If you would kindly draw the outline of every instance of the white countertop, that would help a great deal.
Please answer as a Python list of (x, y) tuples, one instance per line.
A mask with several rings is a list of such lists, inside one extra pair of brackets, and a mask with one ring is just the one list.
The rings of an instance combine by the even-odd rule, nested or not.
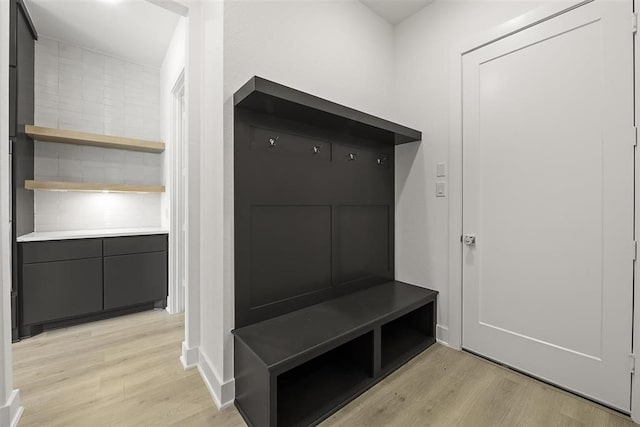
[(147, 228), (108, 229), (82, 230), (35, 232), (24, 235), (17, 238), (17, 242), (33, 242), (38, 241), (61, 240), (112, 237), (161, 234), (168, 234), (168, 230), (158, 227), (149, 227)]

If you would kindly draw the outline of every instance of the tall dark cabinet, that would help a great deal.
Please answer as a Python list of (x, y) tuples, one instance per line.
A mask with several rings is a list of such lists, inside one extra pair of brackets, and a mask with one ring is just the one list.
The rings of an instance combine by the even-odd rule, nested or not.
[(34, 231), (34, 193), (24, 189), (24, 180), (34, 179), (34, 141), (25, 132), (25, 125), (32, 125), (34, 121), (34, 72), (36, 31), (23, 0), (10, 0), (10, 64), (9, 75), (10, 79), (9, 138), (9, 146), (12, 184), (11, 205), (12, 245), (12, 288), (11, 297), (12, 319), (12, 335), (14, 340), (18, 339), (19, 302), (18, 281), (18, 258), (17, 237)]

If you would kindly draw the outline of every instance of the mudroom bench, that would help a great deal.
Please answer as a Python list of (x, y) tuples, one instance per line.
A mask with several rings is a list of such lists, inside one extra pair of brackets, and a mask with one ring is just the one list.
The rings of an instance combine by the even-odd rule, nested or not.
[(436, 302), (437, 292), (396, 281), (395, 280), (234, 330), (235, 342), (235, 356), (236, 406), (249, 426), (299, 426), (316, 425), (435, 342)]

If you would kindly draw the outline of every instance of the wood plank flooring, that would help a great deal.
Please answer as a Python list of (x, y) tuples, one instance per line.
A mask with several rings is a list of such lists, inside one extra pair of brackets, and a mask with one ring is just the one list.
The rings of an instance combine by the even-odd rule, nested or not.
[[(184, 371), (178, 359), (184, 334), (183, 315), (172, 316), (163, 311), (152, 311), (45, 333), (14, 345), (14, 386), (20, 389), (25, 412), (19, 426), (75, 427), (124, 426), (208, 426), (233, 427), (245, 425), (235, 409), (217, 410), (197, 370)], [(322, 426), (553, 426), (634, 426), (627, 417), (471, 355), (435, 345), (324, 422)]]

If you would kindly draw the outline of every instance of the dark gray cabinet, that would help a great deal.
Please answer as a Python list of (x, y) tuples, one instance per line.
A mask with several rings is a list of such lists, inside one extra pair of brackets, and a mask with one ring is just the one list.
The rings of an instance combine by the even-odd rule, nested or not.
[(23, 285), (22, 289), (23, 307), (23, 321), (25, 325), (43, 323), (101, 311), (102, 307), (103, 280), (102, 275), (102, 258), (91, 258), (87, 259), (27, 264), (23, 267)]
[(9, 48), (10, 52), (9, 81), (9, 141), (1, 141), (10, 144), (11, 160), (11, 213), (12, 235), (12, 288), (11, 292), (12, 310), (12, 336), (15, 341), (19, 338), (20, 300), (18, 278), (19, 265), (17, 260), (18, 256), (18, 248), (16, 237), (34, 231), (34, 201), (33, 192), (24, 189), (24, 180), (33, 179), (34, 169), (34, 141), (24, 133), (24, 126), (34, 124), (34, 72), (36, 31), (23, 0), (10, 0), (10, 39)]
[(10, 67), (16, 67), (17, 63), (17, 44), (16, 29), (18, 0), (11, 0), (10, 3), (10, 63)]
[(9, 133), (9, 137), (13, 139), (16, 135), (17, 129), (16, 113), (17, 103), (17, 69), (14, 67), (9, 67)]
[(22, 337), (31, 336), (45, 330), (149, 309), (166, 304), (167, 292), (167, 234), (158, 235), (30, 242), (20, 243), (20, 309), (18, 318)]
[(152, 252), (136, 254), (104, 257), (104, 306), (106, 310), (124, 307), (145, 302), (163, 300), (167, 295), (167, 252)]

